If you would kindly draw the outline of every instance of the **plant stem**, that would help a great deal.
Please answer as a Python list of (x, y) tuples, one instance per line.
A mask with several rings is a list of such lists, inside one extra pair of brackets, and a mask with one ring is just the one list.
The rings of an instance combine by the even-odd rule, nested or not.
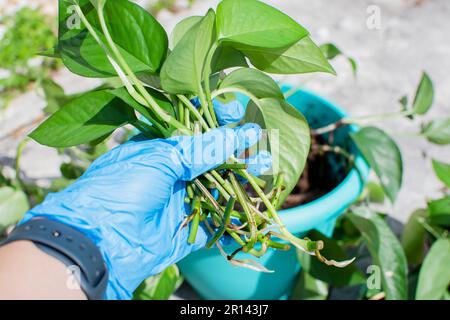
[[(265, 188), (266, 185), (266, 181), (258, 177), (252, 175), (247, 172), (246, 174), (251, 175), (253, 179), (254, 182), (258, 184), (259, 187), (264, 188)], [(236, 173), (243, 176), (244, 174), (242, 169), (235, 169)]]
[(225, 163), (216, 168), (216, 170), (226, 170), (243, 169), (247, 169), (248, 167), (248, 165), (244, 163), (233, 163), (231, 164)]
[(210, 201), (213, 206), (215, 211), (221, 215), (223, 217), (224, 214), (219, 204), (218, 203), (208, 190), (201, 182), (199, 179), (195, 179), (194, 182), (194, 183), (208, 200)]
[[(210, 173), (205, 173), (204, 176), (207, 180), (213, 183), (219, 192), (223, 195), (226, 200), (228, 200), (230, 199), (230, 195), (224, 188), (221, 181), (216, 180), (216, 178)], [(224, 183), (223, 179), (222, 180)]]
[(26, 186), (25, 182), (21, 179), (20, 163), (24, 148), (30, 140), (27, 136), (19, 144), (17, 148), (17, 150), (15, 162), (15, 172), (16, 180), (19, 186), (22, 190), (25, 190)]
[(203, 118), (197, 109), (191, 102), (188, 98), (183, 95), (177, 95), (177, 96), (180, 100), (187, 108), (197, 119), (201, 124), (205, 131), (209, 131), (210, 129), (207, 123)]
[(179, 99), (178, 104), (178, 120), (182, 123), (184, 123), (185, 109), (183, 104)]
[[(150, 106), (152, 107), (155, 112), (161, 120), (168, 123), (179, 130), (182, 134), (191, 135), (191, 131), (178, 121), (171, 116), (161, 108), (146, 90), (139, 80), (135, 75), (127, 63), (118, 49), (111, 36), (105, 22), (103, 11), (103, 5), (98, 10), (98, 16), (103, 33), (110, 47), (119, 63), (128, 75), (139, 92)], [(84, 18), (84, 21), (86, 28), (89, 23), (78, 5), (79, 11)], [(91, 32), (95, 33), (95, 32), (91, 25)]]
[(214, 54), (216, 51), (219, 45), (217, 41), (215, 41), (211, 47), (205, 60), (203, 75), (205, 89), (206, 97), (209, 113), (211, 114), (214, 125), (218, 127), (218, 122), (215, 113), (213, 105), (212, 100), (210, 89), (210, 85), (211, 65)]
[(397, 112), (382, 113), (382, 114), (366, 116), (349, 118), (350, 119), (344, 119), (344, 123), (349, 124), (361, 124), (379, 121), (385, 120), (389, 120), (394, 118), (411, 116), (415, 114), (414, 110), (406, 110)]
[(275, 194), (272, 200), (272, 204), (274, 208), (278, 208), (279, 204), (279, 199), (280, 201), (281, 194), (284, 189), (284, 174), (282, 173), (280, 173), (277, 178), (277, 180), (275, 184)]
[(226, 230), (226, 226), (230, 223), (232, 210), (233, 210), (236, 199), (237, 198), (231, 197), (227, 204), (225, 211), (222, 225), (218, 231), (211, 240), (207, 242), (206, 248), (210, 248), (213, 244), (221, 238)]
[(194, 198), (194, 192), (193, 188), (192, 183), (188, 183), (186, 188), (187, 192), (189, 198), (192, 199)]
[(197, 197), (194, 201), (192, 205), (193, 211), (193, 219), (191, 224), (190, 231), (188, 239), (188, 243), (193, 244), (195, 243), (196, 237), (198, 230), (200, 219), (200, 202)]
[(314, 129), (311, 130), (311, 134), (314, 136), (318, 136), (321, 135), (334, 131), (339, 128), (345, 125), (348, 125), (343, 121), (346, 119), (340, 119), (340, 120), (320, 128)]
[(104, 51), (107, 56), (108, 60), (111, 64), (117, 73), (119, 77), (127, 89), (129, 93), (135, 100), (144, 105), (145, 105), (145, 101), (135, 90), (133, 86), (130, 82), (121, 68), (117, 63), (112, 57), (112, 53), (110, 51), (98, 36), (92, 26), (87, 19), (82, 11), (80, 5), (79, 7), (78, 1), (74, 1), (74, 7), (76, 12), (94, 39)]
[(317, 242), (313, 242), (308, 240), (300, 239), (291, 234), (285, 226), (279, 217), (275, 209), (272, 204), (250, 174), (246, 170), (242, 170), (243, 177), (248, 180), (251, 185), (263, 201), (265, 205), (271, 216), (274, 220), (280, 227), (279, 228), (283, 235), (295, 246), (301, 250), (311, 255), (315, 255), (315, 251), (323, 248), (323, 242), (319, 241)]
[(249, 224), (250, 234), (250, 238), (248, 242), (245, 247), (247, 251), (251, 249), (255, 244), (257, 240), (257, 228), (254, 216), (249, 206), (245, 195), (240, 184), (239, 184), (237, 179), (231, 171), (230, 176), (231, 183), (235, 191), (237, 197), (247, 217), (247, 220)]
[(232, 87), (228, 87), (230, 88), (224, 88), (216, 90), (212, 93), (212, 99), (213, 99), (220, 95), (227, 93), (240, 93), (246, 96), (251, 100), (257, 105), (259, 106), (259, 99), (247, 90), (240, 88)]
[(314, 145), (313, 148), (320, 152), (325, 152), (323, 153), (329, 152), (342, 155), (343, 156), (349, 160), (349, 162), (353, 162), (353, 155), (352, 155), (347, 151), (339, 146), (323, 145)]
[(201, 85), (200, 83), (199, 93), (198, 95), (200, 102), (201, 105), (205, 115), (207, 123), (209, 124), (210, 128), (216, 128), (213, 119), (211, 115), (207, 101)]
[(268, 242), (264, 241), (262, 242), (261, 243), (261, 249), (259, 250), (253, 249), (249, 251), (249, 253), (258, 258), (259, 258), (266, 254), (268, 247), (267, 243)]
[(212, 170), (211, 173), (215, 178), (225, 189), (229, 194), (231, 196), (236, 197), (235, 193), (232, 186), (228, 180), (223, 179), (221, 175), (215, 170)]
[(437, 239), (440, 239), (442, 236), (443, 235), (429, 224), (427, 222), (425, 218), (419, 216), (418, 221), (424, 228), (426, 230), (434, 237)]
[(282, 250), (286, 251), (290, 249), (290, 246), (287, 244), (277, 242), (270, 239), (268, 239), (267, 242), (268, 246), (275, 249)]
[(188, 109), (187, 110), (187, 106), (185, 109), (184, 116), (184, 123), (186, 127), (190, 129), (191, 127), (190, 117), (190, 113)]
[(269, 222), (271, 221), (270, 218), (263, 213), (259, 211), (256, 207), (249, 203), (248, 204), (248, 205), (253, 212), (258, 216), (264, 220)]
[(158, 132), (151, 126), (144, 122), (139, 120), (136, 121), (132, 123), (132, 125), (148, 138), (154, 138), (155, 136), (159, 136)]
[(342, 119), (330, 124), (323, 127), (311, 130), (312, 135), (322, 135), (333, 131), (343, 126), (348, 125), (354, 124), (359, 125), (364, 125), (370, 123), (384, 120), (388, 120), (400, 117), (405, 117), (410, 116), (416, 113), (412, 110), (406, 110), (404, 111), (394, 112), (375, 115)]

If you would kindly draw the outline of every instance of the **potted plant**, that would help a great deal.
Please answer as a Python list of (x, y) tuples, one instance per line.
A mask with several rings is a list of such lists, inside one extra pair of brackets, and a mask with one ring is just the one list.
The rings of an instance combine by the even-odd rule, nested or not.
[[(213, 99), (239, 99), (247, 105), (245, 122), (256, 122), (269, 131), (269, 150), (278, 162), (272, 174), (263, 178), (252, 176), (243, 164), (236, 158), (187, 184), (188, 200), (192, 211), (183, 225), (190, 228), (190, 240), (194, 240), (199, 223), (205, 224), (212, 234), (207, 248), (216, 247), (208, 253), (215, 259), (218, 251), (223, 257), (223, 262), (213, 263), (215, 269), (228, 264), (253, 269), (236, 268), (231, 272), (240, 274), (238, 280), (248, 276), (268, 288), (260, 292), (268, 295), (251, 295), (245, 283), (240, 283), (244, 297), (279, 298), (289, 290), (289, 282), (299, 269), (299, 265), (290, 263), (295, 253), (291, 247), (315, 257), (327, 266), (344, 268), (354, 260), (327, 259), (322, 253), (324, 242), (301, 237), (309, 230), (320, 227), (323, 233), (330, 235), (336, 218), (357, 198), (363, 187), (368, 168), (363, 158), (372, 166), (389, 198), (393, 201), (401, 184), (401, 157), (395, 142), (383, 131), (374, 127), (365, 127), (358, 131), (356, 125), (364, 125), (374, 120), (400, 116), (410, 117), (423, 114), (430, 108), (432, 100), (432, 85), (426, 74), (422, 79), (412, 108), (388, 114), (355, 119), (347, 118), (341, 109), (311, 93), (298, 90), (286, 100), (282, 89), (268, 74), (297, 74), (313, 72), (336, 73), (327, 58), (335, 57), (337, 48), (330, 45), (320, 48), (311, 39), (307, 30), (283, 13), (257, 0), (225, 0), (202, 16), (189, 17), (176, 25), (170, 40), (161, 25), (141, 7), (127, 0), (59, 0), (59, 30), (57, 46), (42, 54), (60, 58), (68, 69), (81, 76), (107, 79), (114, 77), (120, 80), (76, 97), (53, 114), (29, 135), (43, 145), (62, 148), (88, 143), (94, 144), (103, 141), (117, 129), (126, 125), (132, 125), (149, 139), (204, 133), (218, 127), (213, 105)], [(200, 270), (203, 283), (194, 286), (212, 288), (217, 285), (217, 272), (206, 275), (202, 259), (194, 256), (181, 264), (191, 283), (197, 281)], [(309, 173), (322, 172), (328, 185), (314, 185), (315, 178), (299, 179), (307, 163), (309, 167), (324, 166), (321, 170), (309, 169)], [(434, 122), (423, 128), (423, 135), (447, 141), (435, 127), (443, 124)], [(279, 277), (278, 288), (272, 287), (270, 280), (259, 280), (255, 270)], [(206, 297), (237, 297), (235, 292), (219, 290), (202, 293)], [(233, 238), (236, 247), (224, 249), (219, 240), (226, 235)], [(305, 191), (316, 194), (300, 201), (298, 196)], [(276, 210), (289, 203), (294, 207), (280, 212)], [(200, 101), (197, 108), (193, 99)], [(309, 203), (297, 208), (304, 201)]]
[(306, 255), (300, 254), (299, 261), (303, 267), (296, 286), (291, 295), (292, 299), (360, 299), (381, 300), (385, 299), (398, 300), (449, 300), (450, 272), (447, 267), (450, 262), (450, 245), (449, 232), (450, 202), (448, 194), (449, 189), (450, 165), (432, 158), (433, 169), (436, 175), (443, 182), (442, 196), (427, 201), (426, 206), (414, 211), (404, 226), (386, 214), (386, 209), (379, 206), (385, 202), (386, 197), (382, 189), (375, 182), (370, 182), (366, 190), (355, 205), (339, 218), (332, 236), (328, 237), (315, 230), (308, 233), (308, 237), (324, 239), (329, 251), (333, 251), (335, 256), (344, 257), (348, 254), (357, 256), (357, 263), (337, 271), (324, 268)]
[[(312, 229), (317, 229), (325, 235), (331, 236), (336, 220), (359, 196), (363, 190), (368, 171), (368, 166), (355, 147), (349, 144), (350, 140), (349, 134), (356, 131), (357, 127), (346, 127), (336, 131), (332, 150), (325, 152), (315, 149), (315, 156), (309, 159), (307, 173), (303, 175), (284, 207), (279, 213), (282, 220), (288, 229), (295, 234), (303, 236)], [(178, 264), (183, 274), (188, 281), (203, 298), (212, 299), (277, 299), (289, 297), (296, 282), (300, 268), (297, 256), (296, 250), (269, 252), (258, 260), (268, 269), (276, 271), (272, 273), (255, 272), (251, 270), (237, 269), (223, 260), (217, 248), (196, 252), (187, 257)], [(346, 116), (342, 109), (328, 101), (308, 91), (298, 90), (287, 99), (289, 103), (298, 108), (305, 116), (309, 123), (317, 127), (322, 127), (328, 124), (333, 123)], [(350, 169), (344, 156), (335, 152), (339, 147), (349, 151), (348, 157), (354, 157), (354, 167)], [(294, 88), (283, 86), (283, 91), (288, 92)], [(232, 251), (238, 246), (234, 245), (227, 250)], [(204, 272), (206, 270), (216, 270), (212, 273)], [(318, 144), (314, 144), (317, 149), (322, 147)]]

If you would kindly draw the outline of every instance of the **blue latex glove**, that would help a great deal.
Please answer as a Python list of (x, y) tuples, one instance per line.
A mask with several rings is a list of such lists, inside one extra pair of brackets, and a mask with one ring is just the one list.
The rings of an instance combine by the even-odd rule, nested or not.
[[(243, 117), (245, 113), (245, 108), (238, 100), (234, 100), (228, 103), (222, 103), (215, 99), (213, 102), (213, 107), (218, 119), (217, 119), (220, 126), (223, 126), (228, 124), (235, 123), (239, 122)], [(198, 98), (195, 98), (190, 101), (194, 104), (194, 106), (198, 107), (201, 105)]]
[[(209, 236), (206, 229), (199, 228), (195, 244), (187, 244), (189, 228), (178, 229), (186, 216), (191, 213), (184, 201), (186, 194), (185, 187), (187, 182), (223, 163), (231, 156), (242, 151), (257, 142), (261, 135), (261, 130), (257, 125), (247, 124), (234, 129), (223, 127), (202, 135), (177, 137), (147, 141), (130, 141), (99, 157), (79, 179), (63, 191), (48, 195), (43, 203), (27, 212), (22, 223), (36, 217), (44, 217), (62, 222), (79, 230), (95, 242), (101, 251), (109, 271), (109, 277), (106, 299), (129, 299), (139, 284), (148, 277), (159, 273), (191, 252), (204, 247)], [(255, 175), (267, 169), (270, 158), (269, 153), (260, 153), (254, 158), (249, 168)], [(226, 111), (228, 121), (234, 122), (243, 116), (243, 107)]]

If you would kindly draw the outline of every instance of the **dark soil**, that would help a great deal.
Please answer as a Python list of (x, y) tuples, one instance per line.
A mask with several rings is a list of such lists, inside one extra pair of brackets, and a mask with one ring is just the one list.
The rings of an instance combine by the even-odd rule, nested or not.
[(332, 172), (329, 167), (330, 167), (328, 156), (325, 154), (321, 154), (318, 152), (311, 152), (304, 170), (297, 184), (291, 193), (286, 199), (282, 206), (282, 209), (292, 208), (293, 207), (310, 202), (326, 194), (336, 187), (338, 183), (333, 177)]
[(347, 160), (341, 154), (325, 153), (320, 151), (315, 147), (319, 144), (323, 144), (323, 141), (313, 140), (311, 150), (304, 171), (295, 187), (283, 204), (281, 208), (284, 209), (295, 207), (312, 201), (319, 198), (334, 189), (344, 178), (347, 173)]

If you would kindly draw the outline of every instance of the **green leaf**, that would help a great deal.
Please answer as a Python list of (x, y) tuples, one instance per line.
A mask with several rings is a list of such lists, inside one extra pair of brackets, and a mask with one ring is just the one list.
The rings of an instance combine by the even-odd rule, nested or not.
[(55, 47), (42, 51), (38, 52), (37, 55), (52, 58), (61, 58), (60, 52), (58, 51), (57, 47)]
[(401, 187), (403, 171), (402, 159), (400, 151), (395, 142), (383, 131), (374, 127), (366, 127), (353, 134), (352, 132), (351, 137), (361, 152), (364, 157), (375, 172), (379, 179), (381, 184), (390, 200), (394, 202)]
[(168, 300), (170, 297), (180, 285), (183, 280), (176, 265), (172, 265), (166, 269), (158, 275), (149, 278), (144, 281), (137, 289), (134, 294), (133, 299), (136, 300)]
[(329, 288), (328, 284), (313, 277), (302, 269), (297, 283), (290, 298), (290, 299), (295, 300), (326, 300), (328, 296)]
[[(153, 74), (158, 72), (163, 61), (167, 55), (168, 41), (167, 36), (162, 26), (151, 15), (138, 5), (127, 0), (107, 1), (104, 7), (104, 13), (107, 26), (112, 38), (132, 70), (136, 73), (143, 72)], [(89, 33), (80, 20), (73, 8), (72, 1), (64, 0), (59, 0), (59, 36), (58, 49), (65, 65), (74, 73), (88, 77), (107, 77), (116, 76), (116, 72), (108, 60), (103, 50)], [(106, 42), (98, 20), (97, 12), (89, 0), (78, 0), (84, 14), (104, 43)], [(80, 24), (80, 29), (77, 24)]]
[(224, 46), (220, 45), (216, 50), (213, 57), (211, 65), (211, 69), (212, 73), (216, 73), (220, 71), (235, 67), (248, 67), (248, 64), (244, 54), (237, 50), (232, 47)]
[(10, 183), (9, 179), (4, 176), (2, 172), (1, 173), (2, 168), (0, 166), (0, 187), (7, 186), (5, 185), (10, 185)]
[(269, 76), (258, 70), (246, 68), (242, 68), (234, 71), (225, 77), (221, 83), (219, 88), (238, 88), (243, 89), (248, 91), (258, 98), (270, 98), (283, 99), (284, 97), (277, 83)]
[(64, 163), (60, 165), (60, 170), (63, 177), (69, 180), (73, 180), (77, 179), (84, 173), (85, 169), (85, 168), (82, 167), (73, 163)]
[(432, 246), (421, 268), (416, 293), (416, 300), (434, 300), (441, 299), (445, 294), (450, 283), (450, 239), (442, 238), (444, 239), (438, 239)]
[(44, 92), (47, 104), (44, 109), (45, 113), (50, 114), (54, 113), (63, 106), (71, 101), (80, 95), (79, 94), (69, 95), (65, 95), (63, 88), (51, 79), (50, 78), (42, 79), (41, 86)]
[(250, 102), (246, 109), (245, 122), (250, 123), (257, 123), (263, 128), (267, 129), (269, 138), (270, 150), (273, 160), (272, 168), (274, 176), (282, 171), (284, 174), (284, 180), (286, 187), (281, 196), (280, 203), (288, 196), (297, 183), (300, 176), (303, 171), (310, 148), (310, 130), (307, 121), (301, 113), (291, 105), (285, 101), (271, 98), (265, 98), (258, 101), (258, 107), (254, 102)]
[(66, 188), (76, 180), (70, 180), (66, 178), (62, 177), (59, 178), (55, 179), (53, 179), (49, 188), (49, 191), (54, 192), (58, 192)]
[(447, 164), (433, 159), (432, 162), (433, 168), (436, 175), (445, 185), (448, 188), (450, 188), (450, 164)]
[[(306, 272), (316, 279), (317, 279), (336, 287), (348, 286), (365, 283), (366, 279), (363, 273), (353, 264), (351, 264), (344, 268), (330, 267), (321, 262), (316, 258), (303, 252), (297, 250), (297, 254), (301, 265), (305, 272)], [(337, 261), (341, 261), (348, 260), (349, 258), (344, 249), (340, 246), (336, 240), (329, 238), (317, 231), (311, 231), (307, 236), (313, 240), (323, 240), (325, 244), (323, 250), (321, 251), (322, 255), (327, 257), (327, 259), (333, 259)]]
[(366, 186), (366, 187), (368, 194), (368, 198), (370, 202), (382, 204), (385, 200), (385, 193), (383, 188), (380, 184), (373, 182), (368, 182)]
[(345, 215), (342, 215), (336, 222), (335, 228), (333, 232), (333, 239), (334, 239), (345, 245), (353, 245), (359, 243), (361, 238), (361, 234), (358, 229), (354, 226), (353, 222)]
[[(153, 126), (154, 131), (153, 133), (156, 137), (163, 138), (168, 138), (175, 129), (174, 127), (170, 127), (167, 123), (160, 120), (154, 112), (150, 109), (140, 104), (135, 100), (130, 95), (125, 87), (120, 87), (120, 88), (108, 91), (120, 99), (121, 99), (127, 104), (148, 120)], [(167, 97), (160, 92), (151, 88), (146, 87), (146, 91), (150, 94), (157, 104), (167, 113), (173, 116), (175, 115), (173, 105)], [(157, 123), (160, 125), (156, 128)]]
[[(408, 101), (409, 101), (407, 96), (405, 95), (399, 99), (399, 103), (401, 104), (401, 110), (404, 111), (408, 111)], [(414, 115), (408, 115), (407, 117), (410, 119), (414, 119)]]
[(358, 70), (358, 65), (355, 59), (351, 57), (347, 57), (348, 60), (350, 64), (354, 75), (356, 75)]
[(432, 222), (449, 227), (450, 225), (450, 196), (445, 196), (444, 198), (436, 200), (430, 201), (428, 204), (429, 217)]
[(325, 56), (328, 60), (332, 60), (338, 56), (341, 55), (345, 57), (348, 61), (350, 64), (352, 68), (353, 74), (356, 75), (357, 71), (357, 64), (355, 60), (353, 58), (349, 57), (342, 52), (335, 44), (331, 43), (321, 44), (320, 48)]
[(123, 101), (106, 90), (91, 92), (83, 95), (70, 102), (51, 116), (29, 135), (30, 137), (42, 144), (54, 147), (66, 147), (78, 145), (92, 141), (114, 131), (117, 128), (135, 120), (136, 118), (133, 109), (123, 103)]
[(220, 42), (229, 44), (238, 49), (251, 47), (268, 48), (279, 48), (291, 45), (308, 35), (308, 31), (287, 15), (268, 5), (256, 0), (224, 0), (218, 5), (217, 12), (217, 29), (218, 39)]
[(175, 48), (178, 43), (191, 28), (202, 20), (203, 16), (191, 16), (184, 19), (177, 24), (174, 29), (171, 35), (171, 48)]
[(399, 103), (401, 104), (403, 112), (404, 110), (405, 112), (408, 108), (408, 98), (405, 94), (405, 96), (403, 96), (399, 99)]
[(431, 142), (439, 145), (443, 145), (450, 144), (450, 118), (442, 118), (444, 119), (439, 119), (429, 122), (423, 129), (421, 133), (426, 138)]
[(187, 94), (199, 94), (203, 78), (203, 69), (206, 58), (214, 40), (214, 26), (215, 16), (214, 11), (209, 10), (206, 16), (189, 30), (186, 33), (173, 50), (168, 57), (163, 66), (160, 75), (162, 88), (169, 93), (178, 94), (182, 93)]
[(403, 230), (401, 241), (403, 248), (409, 264), (414, 265), (420, 264), (424, 258), (425, 252), (425, 247), (426, 231), (419, 219), (425, 219), (428, 215), (428, 210), (420, 209), (413, 212), (405, 226)]
[(320, 47), (320, 48), (324, 54), (327, 59), (331, 60), (338, 56), (343, 54), (341, 50), (335, 45), (332, 43), (328, 43), (326, 44), (322, 44)]
[(94, 7), (98, 10), (104, 7), (105, 4), (107, 0), (89, 0)]
[(262, 49), (254, 48), (243, 50), (243, 52), (254, 66), (260, 70), (265, 72), (277, 74), (296, 74), (316, 72), (324, 72), (333, 74), (337, 74), (325, 57), (319, 47), (312, 41), (310, 37), (305, 37), (295, 44), (287, 48), (277, 49)]
[(416, 92), (416, 95), (413, 104), (413, 111), (417, 114), (422, 115), (426, 113), (431, 107), (433, 103), (434, 95), (434, 91), (433, 84), (429, 76), (424, 72)]
[(348, 216), (360, 231), (363, 239), (372, 257), (373, 264), (379, 266), (381, 270), (381, 280), (382, 286), (388, 300), (403, 300), (407, 299), (407, 261), (401, 245), (396, 237), (392, 232), (383, 218), (366, 208), (358, 208), (348, 213)]
[[(141, 105), (134, 100), (129, 94), (125, 87), (122, 87), (109, 91), (121, 99), (132, 107), (137, 111), (142, 114), (152, 114), (150, 109)], [(146, 87), (146, 90), (163, 110), (170, 115), (173, 116), (175, 115), (173, 106), (169, 99), (165, 95), (158, 91), (148, 87)]]
[(442, 298), (442, 300), (444, 300), (449, 301), (450, 299), (450, 290), (446, 290), (448, 291), (444, 292), (444, 294)]
[(0, 187), (0, 234), (3, 234), (7, 227), (18, 222), (23, 216), (28, 209), (29, 211), (29, 205), (26, 194), (22, 191), (13, 187)]

